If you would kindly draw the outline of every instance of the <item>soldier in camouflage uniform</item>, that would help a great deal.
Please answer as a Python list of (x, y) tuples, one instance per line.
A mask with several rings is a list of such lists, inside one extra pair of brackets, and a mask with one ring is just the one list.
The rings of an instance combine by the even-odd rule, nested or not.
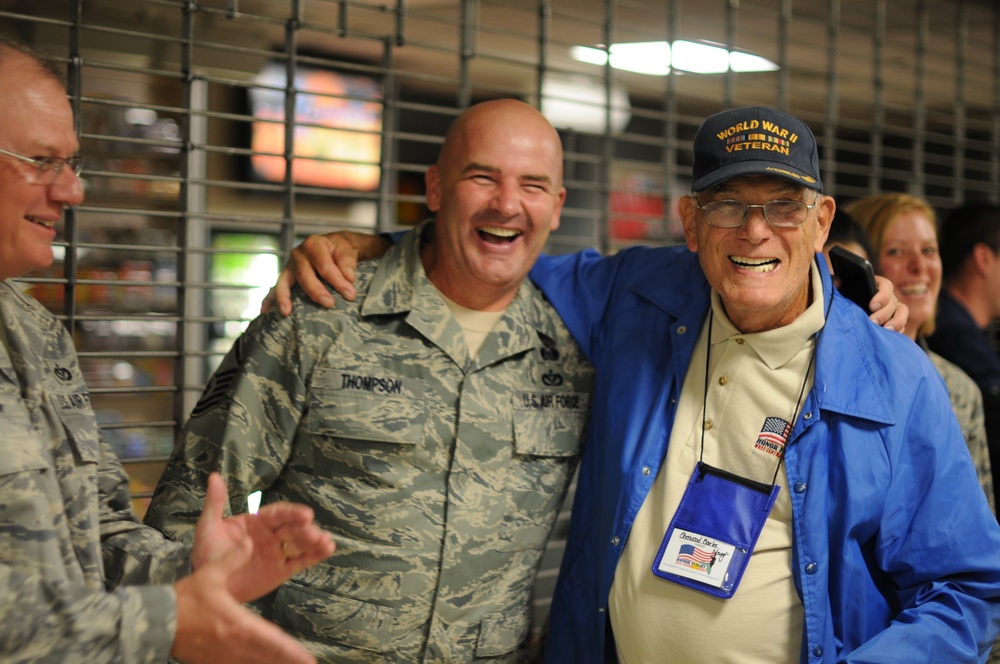
[(948, 390), (952, 407), (962, 429), (962, 433), (972, 458), (980, 484), (985, 491), (990, 507), (996, 514), (992, 470), (985, 425), (982, 395), (974, 380), (957, 366), (927, 348), (925, 340), (921, 338), (919, 342), (944, 380)]
[[(223, 484), (215, 477), (205, 519), (199, 520), (199, 540), (193, 551), (165, 540), (161, 534), (139, 523), (132, 509), (126, 473), (100, 434), (69, 333), (57, 319), (9, 280), (48, 266), (53, 261), (51, 242), (64, 207), (82, 202), (83, 190), (71, 159), (78, 146), (66, 93), (56, 74), (23, 47), (0, 36), (0, 192), (0, 422), (3, 428), (0, 476), (0, 661), (7, 663), (46, 662), (139, 663), (163, 661), (170, 653), (189, 662), (309, 662), (313, 658), (284, 633), (246, 610), (238, 603), (269, 591), (302, 566), (332, 552), (330, 538), (311, 525), (309, 509), (284, 505), (263, 518), (222, 521)], [(291, 563), (282, 551), (282, 540), (298, 550)]]
[[(518, 662), (530, 625), (530, 596), (542, 553), (577, 463), (594, 374), (553, 309), (524, 277), (557, 221), (563, 198), (560, 139), (545, 119), (527, 104), (506, 100), (474, 106), (452, 125), (437, 165), (428, 172), (428, 206), (437, 213), (376, 263), (363, 264), (357, 276), (357, 302), (338, 301), (331, 311), (299, 298), (290, 318), (272, 312), (255, 320), (218, 368), (184, 430), (147, 513), (147, 523), (187, 540), (208, 472), (221, 469), (229, 483), (232, 510), (244, 510), (244, 497), (262, 490), (264, 500), (308, 501), (339, 545), (335, 557), (298, 576), (258, 605), (263, 613), (305, 641), (322, 662)], [(478, 349), (468, 338), (468, 311), (493, 311), (495, 320)]]

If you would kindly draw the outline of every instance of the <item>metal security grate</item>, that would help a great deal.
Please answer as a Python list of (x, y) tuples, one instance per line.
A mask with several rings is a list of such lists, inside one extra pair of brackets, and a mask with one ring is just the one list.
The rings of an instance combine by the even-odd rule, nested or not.
[[(566, 151), (567, 206), (549, 250), (559, 252), (594, 246), (608, 252), (635, 243), (672, 243), (682, 240), (673, 202), (689, 189), (690, 140), (703, 117), (726, 106), (764, 104), (785, 108), (809, 122), (821, 143), (826, 190), (842, 201), (880, 191), (910, 191), (943, 210), (970, 198), (997, 200), (1000, 186), (1000, 9), (989, 1), (867, 0), (400, 0), (0, 0), (0, 25), (65, 64), (85, 160), (86, 203), (68, 213), (53, 269), (23, 280), (32, 293), (62, 317), (72, 330), (105, 434), (125, 461), (139, 506), (155, 484), (179, 425), (191, 410), (210, 372), (256, 310), (284, 255), (305, 234), (341, 228), (392, 229), (412, 224), (423, 216), (423, 171), (434, 159), (449, 121), (471, 102), (512, 95), (540, 105), (560, 128)], [(680, 39), (709, 43), (772, 60), (776, 71), (646, 75), (573, 60), (570, 48), (581, 45), (606, 54), (609, 44)], [(564, 517), (544, 567), (536, 604), (544, 616), (566, 530)]]

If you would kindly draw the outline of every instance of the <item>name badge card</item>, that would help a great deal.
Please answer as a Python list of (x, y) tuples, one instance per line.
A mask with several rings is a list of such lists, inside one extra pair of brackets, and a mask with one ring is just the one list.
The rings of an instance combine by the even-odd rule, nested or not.
[(656, 576), (720, 598), (730, 598), (735, 593), (763, 527), (777, 497), (780, 487), (753, 481), (699, 462), (653, 562), (652, 571)]

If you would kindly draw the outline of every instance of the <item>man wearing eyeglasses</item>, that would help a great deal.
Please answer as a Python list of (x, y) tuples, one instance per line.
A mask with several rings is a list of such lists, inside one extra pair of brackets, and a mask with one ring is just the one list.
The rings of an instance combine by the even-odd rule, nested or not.
[(707, 118), (694, 139), (693, 193), (678, 202), (687, 248), (634, 249), (606, 259), (590, 254), (545, 259), (532, 274), (598, 369), (591, 442), (583, 461), (567, 548), (552, 608), (548, 661), (600, 662), (607, 651), (623, 662), (649, 662), (669, 651), (672, 661), (753, 662), (981, 662), (997, 632), (1000, 613), (1000, 530), (987, 505), (943, 386), (926, 357), (904, 337), (865, 323), (864, 313), (834, 292), (821, 252), (835, 211), (834, 199), (823, 194), (817, 148), (811, 130), (797, 118), (766, 107), (732, 109)]
[(0, 662), (157, 662), (171, 656), (188, 663), (293, 662), (303, 664), (316, 661), (293, 638), (243, 607), (241, 603), (269, 593), (293, 574), (333, 553), (333, 541), (312, 523), (312, 509), (287, 503), (262, 509), (258, 515), (222, 519), (227, 493), (219, 475), (213, 476), (192, 547), (178, 546), (139, 522), (132, 509), (127, 475), (100, 433), (69, 333), (65, 326), (11, 281), (48, 266), (53, 262), (52, 243), (65, 206), (82, 204), (84, 196), (72, 113), (59, 74), (22, 45), (0, 36), (0, 401), (0, 639)]
[[(823, 194), (816, 142), (808, 127), (793, 116), (766, 107), (728, 110), (707, 118), (694, 139), (693, 193), (678, 201), (687, 247), (633, 248), (606, 258), (593, 251), (539, 259), (530, 277), (546, 293), (597, 370), (597, 382), (567, 545), (553, 602), (546, 660), (552, 662), (802, 662), (984, 662), (1000, 621), (1000, 529), (987, 506), (943, 384), (921, 350), (901, 335), (868, 324), (862, 311), (835, 292), (821, 252), (835, 209), (834, 199)], [(314, 247), (310, 256), (318, 265), (331, 261)]]
[(13, 158), (31, 166), (29, 177), (32, 183), (44, 186), (49, 186), (56, 182), (64, 167), (68, 167), (74, 175), (79, 176), (82, 170), (83, 163), (82, 156), (76, 155), (64, 158), (60, 157), (28, 157), (0, 148), (0, 154)]

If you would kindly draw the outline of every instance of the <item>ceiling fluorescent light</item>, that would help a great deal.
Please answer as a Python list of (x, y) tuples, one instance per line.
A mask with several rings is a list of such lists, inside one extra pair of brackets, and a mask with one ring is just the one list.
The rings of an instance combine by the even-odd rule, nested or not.
[(738, 72), (748, 72), (777, 71), (780, 67), (775, 63), (760, 56), (739, 52), (732, 52), (730, 55), (730, 66), (733, 71)]
[(665, 42), (639, 42), (629, 43), (613, 44), (611, 48), (611, 66), (616, 69), (654, 76), (663, 76), (669, 73), (671, 62), (671, 52), (670, 45)]
[[(730, 69), (736, 72), (776, 71), (779, 66), (765, 58), (737, 51), (730, 52), (718, 45), (678, 40), (671, 46), (666, 42), (641, 42), (613, 44), (610, 49), (611, 64), (613, 68), (642, 74), (663, 76), (670, 72), (671, 66), (678, 71), (707, 74), (714, 73), (723, 73)], [(596, 65), (604, 65), (607, 61), (607, 52), (602, 49), (574, 45), (570, 50), (571, 57), (578, 61)]]
[(570, 48), (571, 58), (577, 61), (600, 66), (605, 64), (607, 60), (607, 56), (604, 50), (596, 48), (575, 45)]
[(687, 41), (677, 41), (673, 43), (671, 64), (674, 68), (680, 71), (705, 74), (724, 73), (729, 69), (729, 52), (724, 48), (718, 46)]

